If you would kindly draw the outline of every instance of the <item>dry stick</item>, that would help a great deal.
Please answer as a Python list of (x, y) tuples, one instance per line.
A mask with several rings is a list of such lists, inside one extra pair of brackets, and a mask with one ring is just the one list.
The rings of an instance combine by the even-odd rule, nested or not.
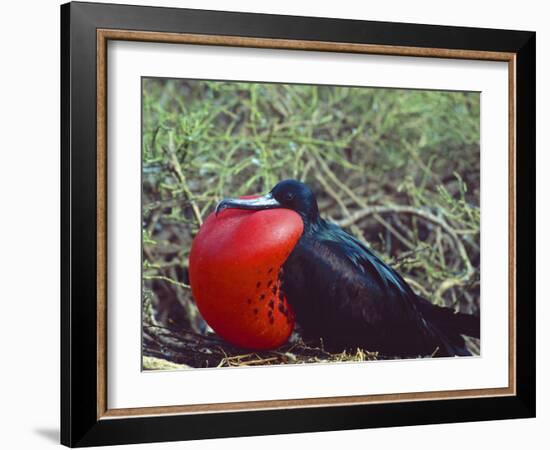
[[(173, 267), (180, 267), (187, 268), (188, 264), (185, 262), (181, 263), (178, 259), (174, 259), (164, 263), (150, 263), (144, 267), (146, 268), (144, 269), (154, 269), (158, 270), (169, 269)], [(144, 262), (146, 263), (149, 261), (145, 260)]]
[(456, 286), (459, 286), (468, 281), (471, 275), (466, 274), (461, 277), (448, 279), (443, 281), (435, 292), (436, 297), (441, 298), (444, 293), (448, 290)]
[(332, 189), (332, 188), (320, 174), (316, 174), (315, 176), (326, 192), (337, 202), (341, 209), (344, 215), (351, 218), (351, 213), (341, 198), (336, 191)]
[(332, 181), (338, 186), (351, 198), (359, 205), (363, 207), (367, 206), (365, 202), (360, 198), (348, 187), (339, 180), (334, 173), (329, 167), (327, 163), (315, 152), (312, 152), (314, 156), (320, 164), (323, 170)]
[(301, 181), (306, 181), (308, 175), (310, 170), (314, 167), (315, 164), (313, 160), (311, 159), (309, 159), (307, 163), (305, 165), (303, 169), (302, 174), (300, 178)]
[(150, 236), (152, 236), (153, 231), (161, 215), (161, 211), (159, 210), (153, 212), (152, 215), (149, 225), (147, 228), (147, 230)]
[(199, 209), (187, 184), (186, 178), (184, 174), (178, 159), (176, 153), (174, 146), (173, 137), (173, 132), (169, 132), (169, 141), (168, 150), (170, 158), (171, 166), (177, 178), (186, 198), (190, 203), (197, 222), (200, 227), (203, 223), (201, 214)]
[(432, 295), (419, 283), (414, 279), (409, 277), (404, 277), (405, 281), (419, 292), (426, 298), (430, 298)]
[[(396, 231), (398, 228), (400, 232), (406, 236), (409, 241), (412, 242), (416, 240), (416, 236), (405, 226), (397, 214), (393, 216), (393, 221), (395, 224)], [(447, 268), (445, 261), (438, 261), (437, 259), (433, 259), (433, 263), (441, 269), (446, 270)], [(438, 236), (441, 234), (441, 228), (437, 226), (437, 230), (436, 241)], [(431, 247), (429, 244), (428, 247), (420, 248), (420, 250), (424, 250)], [(422, 265), (426, 267), (426, 263), (424, 261)], [(415, 250), (419, 247), (415, 246)], [(380, 218), (382, 216), (376, 215)]]
[[(332, 189), (332, 188), (320, 174), (315, 174), (316, 178), (320, 183), (328, 194), (338, 203), (342, 211), (345, 216), (350, 217), (350, 213), (348, 209), (342, 199), (337, 192)], [(367, 245), (369, 244), (365, 240), (363, 235), (360, 229), (356, 226), (352, 224), (351, 229), (354, 235), (362, 242)]]
[(389, 264), (393, 265), (397, 265), (418, 254), (419, 253), (429, 250), (431, 247), (429, 244), (425, 243), (425, 245), (416, 247), (414, 249), (402, 252), (398, 257), (393, 258), (389, 260)]
[(147, 275), (143, 274), (143, 279), (148, 280), (159, 280), (168, 282), (172, 284), (181, 288), (188, 289), (190, 289), (190, 286), (184, 283), (179, 282), (170, 278), (166, 276), (158, 275)]
[(463, 276), (446, 280), (442, 282), (435, 294), (440, 297), (445, 291), (470, 279), (475, 272), (468, 257), (463, 243), (455, 232), (445, 221), (430, 213), (413, 207), (397, 205), (391, 206), (371, 206), (355, 212), (349, 217), (338, 222), (339, 226), (348, 226), (370, 215), (376, 214), (393, 213), (410, 214), (415, 215), (439, 226), (447, 232), (453, 240), (465, 267), (465, 272)]
[(436, 230), (436, 246), (438, 249), (438, 253), (440, 261), (443, 266), (445, 266), (445, 257), (444, 250), (442, 244), (442, 240), (441, 227), (437, 227)]
[[(362, 206), (363, 209), (351, 215), (351, 217), (358, 217), (362, 218), (372, 214), (376, 220), (383, 224), (388, 229), (399, 239), (406, 243), (398, 232), (397, 235), (392, 227), (388, 227), (389, 224), (381, 221), (380, 213), (389, 212), (399, 212), (417, 215), (440, 226), (452, 237), (462, 260), (465, 266), (465, 273), (462, 277), (445, 280), (436, 291), (436, 296), (441, 297), (444, 292), (452, 287), (470, 279), (474, 272), (463, 244), (459, 237), (451, 227), (443, 220), (429, 213), (414, 208), (402, 206), (382, 207), (369, 207), (364, 200), (360, 198), (348, 187), (344, 184), (340, 182), (336, 176), (328, 166), (324, 160), (314, 153), (317, 160), (320, 164), (326, 174), (348, 194), (358, 205)], [(343, 219), (339, 224), (342, 226), (351, 226), (359, 219), (350, 220), (350, 214), (347, 219)]]
[[(318, 174), (316, 174), (316, 178), (333, 199), (339, 204), (344, 214), (348, 217), (350, 216), (350, 212), (345, 203), (338, 193), (327, 183), (325, 179)], [(347, 186), (343, 185), (333, 172), (331, 170), (326, 163), (317, 153), (313, 152), (314, 158), (320, 163), (323, 170), (336, 185), (342, 187), (344, 191), (348, 193), (351, 192)], [(353, 233), (360, 241), (366, 245), (368, 245), (360, 228), (352, 224), (351, 229)]]
[(415, 145), (409, 143), (405, 140), (402, 141), (406, 149), (414, 160), (425, 174), (429, 177), (435, 178), (437, 183), (443, 184), (441, 177), (436, 173), (432, 171), (431, 167), (426, 165), (418, 153), (418, 149), (424, 148), (426, 139), (424, 134)]
[(414, 207), (401, 205), (392, 205), (390, 206), (373, 206), (367, 207), (353, 213), (349, 217), (338, 222), (339, 226), (349, 226), (358, 221), (361, 220), (370, 215), (378, 214), (391, 213), (411, 214), (422, 218), (439, 226), (445, 230), (453, 239), (459, 248), (459, 251), (464, 261), (467, 268), (471, 270), (471, 264), (467, 256), (463, 245), (459, 238), (452, 228), (444, 221), (436, 216), (426, 211)]
[(411, 231), (409, 227), (405, 226), (402, 221), (398, 215), (393, 216), (393, 222), (395, 225), (396, 229), (398, 229), (411, 242), (416, 240), (416, 238), (415, 234)]
[(393, 227), (390, 223), (383, 219), (380, 215), (376, 214), (374, 216), (377, 221), (385, 227), (393, 234), (407, 247), (411, 249), (411, 250), (416, 248), (416, 246)]
[[(179, 289), (180, 290), (176, 290), (176, 298), (181, 306), (185, 311), (190, 325), (193, 330), (198, 332), (199, 330), (198, 324), (201, 319), (196, 302), (188, 300), (188, 289), (185, 295), (183, 290)], [(176, 267), (171, 267), (173, 268), (168, 269), (170, 277), (168, 277), (172, 279), (177, 278)]]
[[(314, 156), (321, 166), (323, 170), (332, 181), (338, 186), (358, 205), (363, 208), (368, 208), (367, 203), (353, 192), (348, 186), (341, 182), (328, 165), (318, 154), (314, 152)], [(399, 233), (387, 222), (378, 214), (374, 214), (374, 218), (408, 247), (412, 249), (414, 245)], [(358, 228), (350, 224), (356, 235), (358, 234), (362, 237), (362, 234)], [(346, 209), (348, 217), (350, 216), (349, 212), (342, 200), (342, 204)], [(365, 242), (364, 237), (361, 241)]]

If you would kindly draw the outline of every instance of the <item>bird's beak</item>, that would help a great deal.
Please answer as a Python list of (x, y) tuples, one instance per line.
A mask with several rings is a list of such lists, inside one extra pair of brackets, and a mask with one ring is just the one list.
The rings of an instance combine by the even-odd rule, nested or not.
[(215, 211), (217, 216), (222, 210), (230, 208), (238, 209), (255, 210), (273, 209), (282, 207), (282, 205), (273, 197), (271, 193), (266, 194), (266, 195), (253, 198), (231, 199), (224, 199), (218, 203)]

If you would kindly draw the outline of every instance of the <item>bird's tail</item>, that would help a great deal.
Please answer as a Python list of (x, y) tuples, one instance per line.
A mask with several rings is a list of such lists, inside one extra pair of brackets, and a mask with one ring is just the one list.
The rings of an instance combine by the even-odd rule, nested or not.
[(419, 297), (420, 303), (419, 301), (420, 313), (432, 323), (439, 325), (441, 329), (477, 338), (480, 338), (480, 318), (471, 314), (459, 313), (450, 308), (435, 305), (423, 298)]
[(462, 335), (480, 338), (480, 318), (477, 316), (456, 312), (450, 308), (438, 306), (420, 297), (418, 305), (423, 316), (439, 330), (439, 334), (443, 344), (442, 351), (450, 356), (464, 356), (471, 354), (466, 348)]

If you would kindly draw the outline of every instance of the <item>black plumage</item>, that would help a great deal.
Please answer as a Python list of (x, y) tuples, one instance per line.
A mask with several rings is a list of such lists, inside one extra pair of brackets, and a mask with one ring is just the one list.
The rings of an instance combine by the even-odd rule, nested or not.
[(471, 354), (466, 348), (462, 333), (479, 338), (479, 317), (455, 312), (449, 308), (437, 306), (417, 295), (397, 272), (386, 264), (362, 243), (335, 224), (320, 218), (315, 195), (306, 185), (294, 180), (286, 180), (277, 184), (267, 196), (247, 202), (242, 200), (223, 200), (217, 210), (229, 207), (243, 207), (249, 209), (260, 209), (281, 207), (292, 209), (301, 215), (304, 225), (304, 232), (283, 266), (282, 287), (296, 314), (296, 319), (306, 337), (321, 338), (326, 349), (333, 351), (354, 350), (359, 347), (389, 356), (416, 356), (423, 355), (446, 356), (465, 356)]

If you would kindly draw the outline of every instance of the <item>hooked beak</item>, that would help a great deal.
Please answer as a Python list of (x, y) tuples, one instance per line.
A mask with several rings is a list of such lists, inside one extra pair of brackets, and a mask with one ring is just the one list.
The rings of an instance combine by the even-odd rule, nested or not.
[(232, 208), (236, 209), (257, 210), (280, 208), (281, 204), (273, 197), (271, 193), (266, 194), (266, 195), (254, 198), (238, 199), (224, 199), (218, 203), (215, 212), (217, 216), (222, 210)]

